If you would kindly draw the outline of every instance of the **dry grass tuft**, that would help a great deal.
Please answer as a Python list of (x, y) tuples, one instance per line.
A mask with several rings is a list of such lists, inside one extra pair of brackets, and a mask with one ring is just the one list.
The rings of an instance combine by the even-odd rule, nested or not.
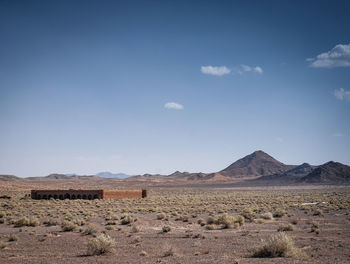
[(278, 227), (277, 231), (279, 232), (292, 231), (294, 230), (294, 228), (292, 224), (282, 224)]
[(93, 256), (96, 255), (101, 255), (112, 252), (115, 245), (115, 240), (109, 236), (104, 234), (102, 234), (88, 241), (87, 246), (87, 255)]
[(62, 230), (66, 232), (74, 231), (77, 230), (78, 226), (78, 225), (71, 221), (65, 220), (64, 220), (61, 225)]
[(87, 235), (91, 235), (95, 234), (99, 232), (99, 230), (98, 226), (97, 226), (93, 224), (89, 224), (84, 231), (83, 234)]
[(269, 237), (268, 239), (262, 240), (262, 245), (256, 247), (251, 249), (252, 257), (259, 258), (265, 258), (286, 257), (306, 257), (305, 253), (300, 250), (301, 249), (296, 248), (293, 240), (290, 236), (283, 232), (280, 232)]
[(39, 226), (40, 224), (39, 220), (36, 218), (28, 218), (24, 216), (25, 217), (19, 218), (21, 219), (14, 220), (14, 227), (33, 226), (31, 227)]
[(271, 212), (267, 212), (262, 214), (261, 213), (260, 218), (267, 220), (272, 220), (273, 218), (273, 214)]
[(163, 248), (164, 253), (163, 254), (164, 257), (173, 256), (175, 255), (175, 251), (174, 247), (171, 246), (167, 244), (165, 244)]

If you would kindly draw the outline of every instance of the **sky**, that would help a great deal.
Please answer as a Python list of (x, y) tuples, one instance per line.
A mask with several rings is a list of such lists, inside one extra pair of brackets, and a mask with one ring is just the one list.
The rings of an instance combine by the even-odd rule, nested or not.
[(249, 1), (96, 1), (36, 1), (0, 0), (0, 174), (12, 174), (22, 177), (47, 175), (53, 173), (93, 174), (102, 171), (121, 172), (129, 174), (157, 173), (169, 174), (175, 171), (212, 172), (223, 169), (236, 160), (256, 150), (262, 150), (286, 164), (299, 164), (306, 162), (316, 165), (332, 160), (350, 165), (350, 1)]

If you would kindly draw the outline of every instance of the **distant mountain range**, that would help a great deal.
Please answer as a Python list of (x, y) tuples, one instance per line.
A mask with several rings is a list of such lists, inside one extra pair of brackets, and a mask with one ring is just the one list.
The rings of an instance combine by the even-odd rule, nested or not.
[(182, 173), (178, 171), (172, 174), (168, 175), (168, 177), (188, 180), (215, 181), (220, 181), (245, 180), (252, 184), (256, 183), (263, 184), (275, 184), (280, 185), (287, 184), (350, 184), (350, 167), (341, 163), (331, 161), (319, 166), (314, 166), (307, 163), (304, 163), (300, 165), (287, 165), (275, 159), (263, 151), (259, 150), (238, 160), (230, 165), (226, 168), (218, 172), (206, 174), (207, 173), (190, 173), (186, 172)]
[(331, 161), (321, 165), (315, 166), (305, 163), (298, 165), (287, 165), (275, 159), (263, 151), (259, 150), (236, 161), (221, 171), (212, 173), (197, 173), (181, 172), (177, 171), (169, 175), (151, 174), (147, 174), (132, 176), (121, 173), (101, 172), (94, 175), (84, 176), (80, 176), (73, 174), (51, 174), (45, 177), (38, 177), (20, 178), (13, 175), (0, 175), (0, 181), (38, 181), (77, 180), (92, 180), (115, 179), (134, 181), (143, 180), (141, 181), (170, 182), (176, 183), (180, 181), (184, 182), (245, 182), (248, 184), (284, 185), (297, 184), (350, 184), (350, 167), (341, 163)]
[(96, 176), (98, 176), (104, 178), (114, 178), (123, 179), (131, 177), (133, 175), (129, 175), (122, 173), (112, 173), (107, 171), (105, 172), (101, 172), (96, 174)]

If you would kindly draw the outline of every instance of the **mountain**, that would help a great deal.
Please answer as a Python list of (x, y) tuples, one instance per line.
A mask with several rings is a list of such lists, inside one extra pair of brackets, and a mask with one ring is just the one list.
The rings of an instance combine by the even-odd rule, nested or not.
[(44, 177), (31, 177), (25, 178), (26, 180), (35, 181), (45, 181), (50, 180), (48, 181), (63, 180), (69, 180), (67, 181), (76, 180), (98, 180), (102, 179), (101, 177), (94, 175), (88, 176), (84, 176), (86, 175), (80, 176), (76, 175), (70, 176), (64, 174), (60, 174), (54, 173)]
[(338, 162), (330, 161), (320, 166), (315, 169), (310, 173), (299, 180), (300, 182), (307, 183), (333, 184), (335, 184), (350, 183), (350, 166), (348, 166)]
[(0, 175), (0, 181), (18, 181), (22, 179), (18, 177), (13, 175)]
[(281, 184), (289, 182), (294, 182), (298, 180), (312, 172), (316, 167), (311, 165), (307, 163), (304, 163), (296, 167), (286, 171), (286, 172), (263, 176), (255, 180), (258, 181), (267, 181), (276, 183)]
[(221, 175), (226, 176), (233, 178), (255, 177), (282, 173), (286, 171), (297, 166), (292, 165), (286, 165), (278, 161), (263, 151), (259, 150), (254, 152), (251, 154), (243, 158), (238, 160), (223, 170), (219, 172)]
[(104, 178), (114, 178), (123, 179), (131, 177), (133, 175), (129, 175), (122, 173), (112, 173), (107, 171), (105, 172), (101, 172), (96, 174), (96, 176), (98, 176)]

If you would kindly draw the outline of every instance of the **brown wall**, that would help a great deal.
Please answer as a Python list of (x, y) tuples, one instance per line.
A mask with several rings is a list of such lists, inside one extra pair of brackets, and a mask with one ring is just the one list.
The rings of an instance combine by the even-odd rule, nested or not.
[(106, 199), (114, 199), (131, 198), (142, 198), (142, 190), (104, 190), (103, 193), (103, 198)]

